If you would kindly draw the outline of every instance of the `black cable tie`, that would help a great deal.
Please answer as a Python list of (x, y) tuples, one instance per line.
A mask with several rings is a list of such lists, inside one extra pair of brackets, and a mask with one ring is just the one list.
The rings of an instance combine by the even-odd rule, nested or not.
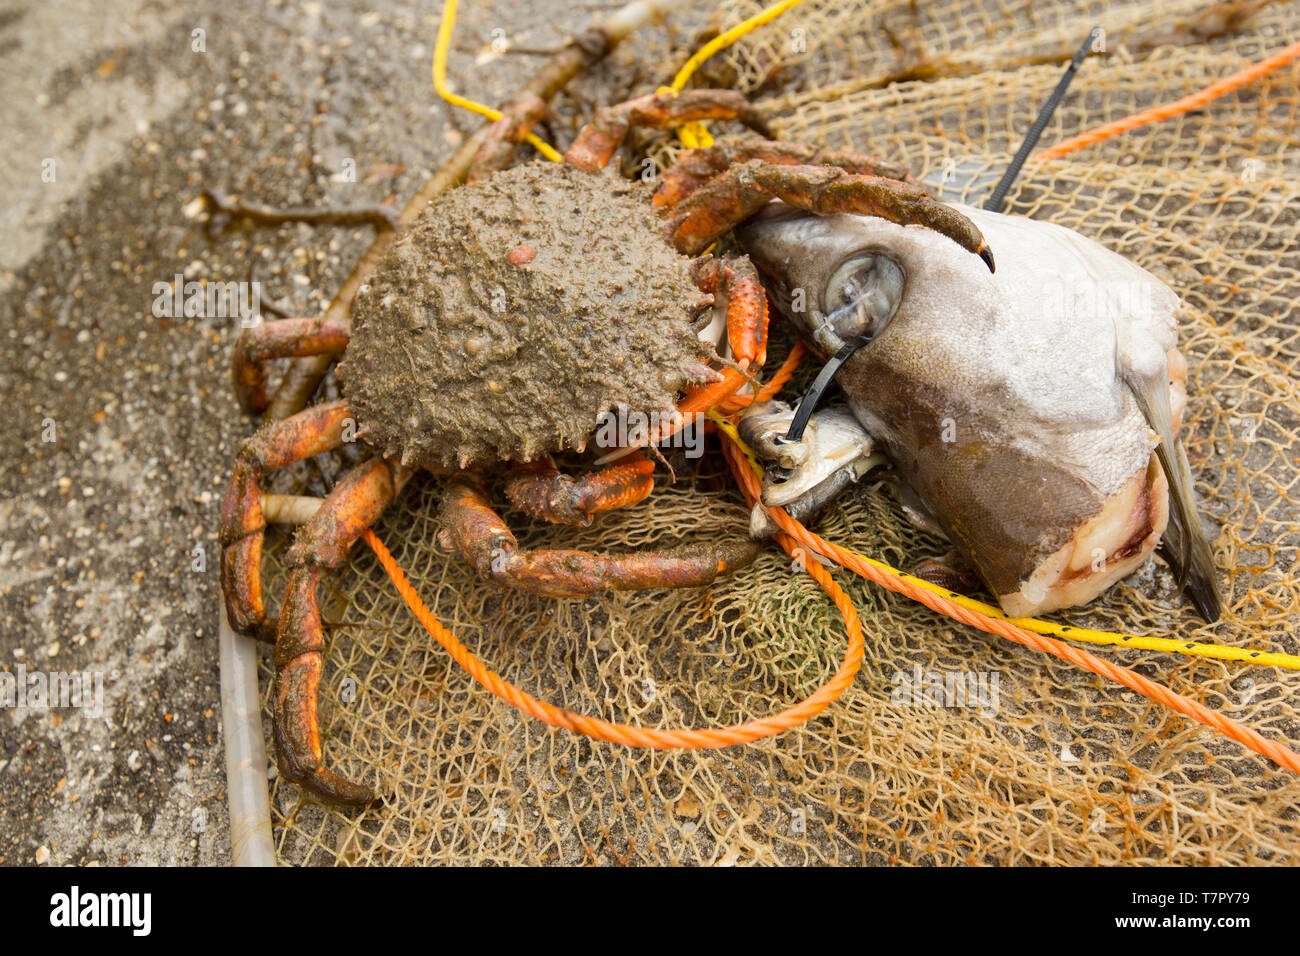
[(1002, 212), (1006, 196), (1055, 111), (1064, 97), (1075, 75), (1099, 36), (1103, 34), (1102, 28), (1094, 26), (1083, 44), (1075, 54), (1052, 94), (1043, 105), (1010, 164), (983, 207), (987, 211)]
[(857, 351), (869, 343), (869, 338), (855, 337), (846, 341), (839, 351), (826, 363), (802, 398), (786, 434), (777, 443), (796, 443), (800, 441), (813, 412), (825, 391), (842, 365)]

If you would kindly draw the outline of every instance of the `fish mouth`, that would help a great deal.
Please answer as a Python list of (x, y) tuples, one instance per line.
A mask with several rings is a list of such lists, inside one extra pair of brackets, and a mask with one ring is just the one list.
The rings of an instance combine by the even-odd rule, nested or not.
[(779, 530), (763, 507), (781, 507), (795, 520), (805, 523), (814, 521), (824, 508), (844, 490), (873, 468), (886, 462), (884, 456), (875, 452), (874, 444), (869, 435), (848, 411), (840, 409), (824, 409), (810, 419), (801, 439), (788, 441), (785, 437), (796, 411), (782, 401), (769, 401), (754, 405), (741, 419), (739, 429), (742, 439), (766, 465), (761, 502), (752, 508), (750, 532), (755, 539), (767, 538)]
[(1082, 524), (1067, 543), (1040, 561), (1032, 573), (1020, 583), (1018, 590), (996, 595), (1003, 610), (1012, 617), (1032, 617), (1073, 606), (1085, 604), (1140, 568), (1156, 549), (1169, 521), (1169, 486), (1157, 456), (1153, 453), (1146, 467), (1134, 475), (1104, 503), (1100, 512)]

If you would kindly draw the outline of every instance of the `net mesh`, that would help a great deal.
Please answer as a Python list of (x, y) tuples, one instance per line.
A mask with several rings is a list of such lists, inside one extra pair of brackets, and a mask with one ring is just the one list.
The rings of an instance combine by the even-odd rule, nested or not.
[[(821, 716), (793, 732), (729, 751), (647, 751), (596, 742), (536, 723), (476, 686), (417, 625), (367, 548), (321, 594), (330, 636), (321, 714), (329, 763), (389, 794), (386, 805), (352, 816), (299, 800), (296, 787), (275, 785), (272, 817), (280, 859), (297, 863), (904, 863), (1284, 863), (1300, 852), (1300, 780), (1202, 726), (1066, 663), (967, 629), (838, 570), (864, 622), (867, 656), (855, 684)], [(1214, 546), (1228, 600), (1218, 625), (1202, 624), (1155, 561), (1090, 606), (1057, 616), (1072, 624), (1297, 654), (1300, 522), (1300, 333), (1290, 305), (1300, 297), (1298, 63), (1197, 111), (1029, 168), (1010, 194), (1007, 212), (1058, 222), (1096, 239), (1155, 273), (1183, 296), (1180, 342), (1190, 364), (1187, 448), (1205, 512), (1221, 530)], [(808, 2), (719, 56), (711, 71), (756, 98), (783, 138), (898, 157), (949, 198), (981, 202), (1094, 21), (1108, 28), (1106, 57), (1093, 57), (1042, 138), (1045, 144), (1198, 89), (1300, 36), (1300, 3), (1265, 5), (1248, 20), (1196, 17), (1196, 3), (1142, 4)], [(707, 589), (610, 595), (583, 601), (548, 600), (489, 586), (435, 547), (440, 480), (415, 479), (376, 529), (439, 619), (503, 677), (547, 701), (608, 719), (661, 727), (724, 725), (771, 713), (812, 692), (836, 670), (845, 642), (842, 621), (822, 591), (773, 547), (752, 567)], [(585, 530), (536, 525), (503, 508), (525, 545), (617, 550), (744, 533), (748, 515), (713, 445), (703, 460), (673, 459), (679, 480), (634, 509), (607, 513)], [(1281, 741), (1300, 742), (1295, 672), (1102, 647), (1108, 655)], [(948, 548), (912, 527), (880, 487), (855, 487), (819, 524), (822, 536), (903, 568)], [(944, 707), (900, 694), (919, 679), (996, 681), (997, 697)], [(718, 14), (723, 28), (757, 11), (760, 4), (728, 0)]]

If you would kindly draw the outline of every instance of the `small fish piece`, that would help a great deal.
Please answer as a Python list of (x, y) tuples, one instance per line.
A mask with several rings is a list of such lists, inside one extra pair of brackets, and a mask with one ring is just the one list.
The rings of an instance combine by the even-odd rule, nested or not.
[[(850, 412), (838, 409), (826, 409), (813, 416), (799, 441), (787, 441), (784, 437), (796, 412), (786, 404), (777, 400), (756, 404), (741, 420), (739, 430), (742, 438), (767, 465), (761, 499), (764, 506), (784, 508), (797, 521), (809, 524), (845, 489), (873, 468), (885, 463), (886, 459), (875, 451), (875, 443)], [(756, 505), (751, 515), (750, 533), (756, 540), (768, 537), (780, 530), (762, 508)]]

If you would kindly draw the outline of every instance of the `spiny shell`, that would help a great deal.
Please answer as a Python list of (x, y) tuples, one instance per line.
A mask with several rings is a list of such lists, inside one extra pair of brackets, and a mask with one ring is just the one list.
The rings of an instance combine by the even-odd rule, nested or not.
[(452, 467), (528, 458), (584, 443), (602, 412), (617, 405), (648, 413), (673, 405), (680, 387), (699, 376), (691, 370), (713, 354), (690, 330), (691, 311), (701, 298), (685, 259), (663, 237), (643, 187), (611, 176), (587, 174), (563, 165), (535, 163), (514, 168), (476, 185), (457, 189), (433, 204), (382, 261), (356, 303), (344, 377), (345, 394), (375, 447), (392, 450), (410, 464)]

